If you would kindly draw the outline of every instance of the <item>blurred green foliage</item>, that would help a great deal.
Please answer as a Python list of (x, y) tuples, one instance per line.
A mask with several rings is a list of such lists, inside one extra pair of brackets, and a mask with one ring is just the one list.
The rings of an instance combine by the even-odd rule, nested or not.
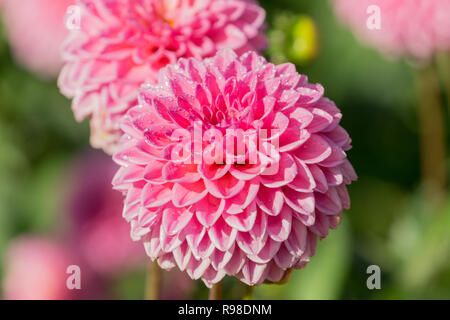
[(280, 12), (273, 21), (273, 26), (268, 33), (270, 45), (267, 51), (270, 58), (274, 63), (278, 64), (288, 62), (292, 62), (302, 66), (309, 64), (317, 55), (319, 48), (319, 40), (317, 28), (313, 19), (305, 15), (295, 15), (291, 13)]
[[(420, 186), (419, 155), (416, 109), (416, 94), (413, 81), (414, 68), (404, 61), (387, 61), (375, 51), (358, 43), (352, 34), (337, 21), (328, 0), (260, 0), (268, 14), (268, 33), (272, 44), (266, 56), (277, 62), (289, 60), (297, 63), (300, 72), (308, 75), (311, 82), (319, 82), (325, 87), (327, 96), (336, 102), (344, 115), (342, 123), (353, 139), (353, 149), (348, 153), (360, 179), (350, 187), (352, 210), (343, 214), (343, 224), (319, 244), (317, 254), (305, 269), (294, 272), (289, 283), (284, 285), (264, 285), (255, 290), (255, 298), (284, 299), (367, 299), (450, 298), (450, 203), (437, 210), (430, 210), (422, 199)], [(60, 200), (69, 181), (65, 173), (73, 157), (88, 146), (88, 127), (86, 123), (79, 124), (74, 121), (69, 102), (59, 94), (54, 81), (43, 81), (15, 64), (3, 35), (0, 36), (0, 182), (0, 252), (4, 252), (6, 242), (23, 233), (59, 233), (64, 223), (60, 216)], [(114, 281), (112, 296), (122, 298), (143, 298), (144, 271), (136, 270)], [(380, 265), (382, 272), (382, 289), (370, 291), (366, 288), (367, 267), (372, 264)], [(237, 298), (243, 295), (244, 288), (237, 280), (229, 278), (224, 284), (226, 298)], [(192, 298), (207, 298), (207, 289), (200, 283), (193, 291)], [(306, 48), (294, 45), (304, 40)]]

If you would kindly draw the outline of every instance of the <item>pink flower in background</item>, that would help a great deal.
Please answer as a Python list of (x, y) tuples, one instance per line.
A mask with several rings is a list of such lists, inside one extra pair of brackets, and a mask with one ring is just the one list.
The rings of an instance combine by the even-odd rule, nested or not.
[[(368, 42), (380, 50), (390, 55), (404, 55), (419, 59), (427, 59), (437, 50), (450, 50), (450, 1), (445, 0), (333, 0), (337, 14), (343, 22), (350, 26), (364, 42)], [(369, 28), (367, 22), (373, 12), (367, 9), (371, 6), (378, 6), (380, 14), (380, 28)]]
[[(315, 253), (317, 239), (326, 237), (330, 228), (336, 228), (343, 210), (349, 208), (350, 202), (346, 186), (357, 177), (344, 152), (351, 148), (349, 136), (339, 124), (342, 115), (333, 102), (323, 97), (323, 86), (309, 84), (306, 76), (298, 74), (292, 64), (275, 65), (268, 63), (256, 53), (247, 53), (239, 58), (232, 50), (223, 50), (213, 58), (202, 61), (195, 59), (184, 59), (161, 70), (158, 84), (147, 84), (141, 89), (139, 106), (131, 109), (123, 119), (121, 128), (125, 133), (121, 141), (120, 151), (113, 156), (121, 167), (113, 180), (114, 187), (126, 194), (123, 216), (131, 225), (131, 235), (136, 240), (142, 240), (151, 259), (157, 259), (162, 268), (169, 269), (177, 265), (194, 279), (202, 279), (209, 286), (221, 280), (226, 274), (235, 276), (249, 285), (257, 285), (266, 280), (279, 282), (290, 268), (302, 268)], [(251, 133), (264, 131), (269, 133), (261, 140)], [(215, 161), (220, 153), (228, 156), (226, 162)], [(237, 140), (245, 143), (244, 149), (238, 147)], [(213, 140), (207, 132), (216, 134)], [(198, 136), (198, 129), (206, 135)], [(229, 140), (235, 141), (236, 145), (228, 144)], [(220, 132), (225, 139), (217, 138)]]
[(75, 298), (75, 292), (67, 289), (66, 282), (68, 275), (66, 272), (68, 266), (76, 264), (78, 260), (74, 260), (69, 255), (70, 250), (56, 242), (41, 238), (35, 237), (27, 237), (14, 240), (8, 249), (5, 258), (5, 263), (6, 267), (4, 280), (4, 298), (14, 300), (62, 300)]
[(111, 158), (101, 153), (94, 152), (82, 156), (74, 168), (70, 179), (73, 183), (72, 189), (69, 194), (68, 209), (71, 219), (72, 246), (78, 250), (88, 266), (97, 272), (103, 274), (116, 273), (124, 269), (136, 266), (143, 258), (141, 246), (130, 239), (128, 226), (121, 216), (123, 199), (119, 193), (111, 189), (111, 180), (117, 168)]
[(170, 63), (174, 63), (181, 57), (191, 57), (202, 58), (214, 55), (218, 49), (229, 47), (241, 53), (251, 50), (259, 50), (265, 48), (266, 40), (262, 32), (266, 12), (252, 0), (116, 0), (109, 1), (89, 0), (78, 0), (78, 5), (82, 7), (81, 30), (74, 30), (65, 43), (63, 54), (65, 65), (60, 75), (59, 86), (63, 94), (73, 99), (72, 108), (78, 121), (87, 117), (91, 118), (91, 144), (110, 153), (114, 150), (121, 134), (118, 122), (128, 109), (136, 105), (137, 101), (136, 91), (144, 81), (156, 81), (158, 70)]
[(67, 8), (74, 3), (74, 0), (24, 0), (19, 1), (15, 0), (2, 0), (0, 4), (1, 12), (5, 22), (6, 34), (11, 46), (14, 56), (19, 63), (30, 70), (44, 77), (55, 77), (60, 70), (62, 63), (60, 56), (60, 47), (68, 32), (64, 24), (64, 20)]

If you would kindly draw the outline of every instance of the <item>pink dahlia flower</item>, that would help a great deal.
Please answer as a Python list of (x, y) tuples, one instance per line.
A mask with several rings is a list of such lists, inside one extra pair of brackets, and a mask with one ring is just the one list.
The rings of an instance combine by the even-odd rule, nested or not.
[(36, 237), (26, 237), (15, 240), (10, 246), (5, 257), (5, 264), (6, 266), (4, 282), (4, 298), (12, 300), (27, 300), (31, 299), (48, 300), (61, 300), (74, 298), (74, 291), (69, 290), (66, 286), (66, 280), (69, 275), (66, 272), (68, 266), (78, 263), (68, 255), (69, 250), (63, 246), (49, 240)]
[[(354, 29), (357, 34), (363, 41), (368, 42), (389, 55), (404, 55), (418, 59), (428, 59), (435, 50), (450, 50), (450, 1), (444, 0), (333, 0), (336, 11), (343, 21)], [(371, 6), (377, 6), (379, 10), (379, 29), (372, 26), (370, 20), (368, 28), (368, 19), (377, 11), (372, 11)]]
[(61, 91), (68, 97), (73, 99), (72, 105), (77, 121), (87, 117), (91, 118), (91, 143), (94, 147), (102, 148), (109, 153), (113, 151), (120, 137), (118, 119), (125, 114), (128, 109), (137, 103), (136, 91), (143, 82), (156, 81), (158, 71), (167, 64), (176, 62), (180, 57), (189, 57), (202, 58), (214, 55), (218, 49), (229, 47), (243, 53), (249, 50), (259, 50), (265, 48), (266, 40), (262, 32), (265, 16), (265, 11), (252, 0), (115, 0), (108, 1), (89, 0), (78, 0), (78, 4), (81, 8), (81, 29), (73, 31), (66, 42), (63, 51), (64, 67), (60, 75), (59, 84)]
[(20, 1), (14, 0), (2, 0), (0, 5), (5, 23), (6, 33), (12, 48), (13, 53), (17, 61), (24, 66), (34, 72), (44, 77), (55, 77), (59, 73), (62, 63), (60, 56), (60, 47), (68, 33), (67, 29), (65, 28), (64, 21), (67, 9), (75, 0), (24, 0)]
[(342, 115), (332, 101), (323, 97), (323, 86), (308, 83), (307, 77), (297, 73), (293, 64), (273, 65), (252, 51), (240, 57), (231, 50), (223, 50), (214, 57), (206, 60), (184, 59), (161, 70), (158, 84), (147, 84), (140, 90), (140, 105), (131, 109), (123, 119), (121, 128), (124, 132), (120, 149), (113, 157), (121, 167), (113, 180), (114, 187), (126, 194), (123, 216), (131, 225), (133, 239), (143, 241), (150, 259), (157, 259), (162, 268), (169, 269), (177, 265), (194, 279), (202, 279), (209, 286), (219, 281), (226, 275), (233, 275), (249, 285), (257, 285), (266, 280), (278, 283), (291, 268), (302, 268), (315, 253), (317, 239), (326, 237), (330, 228), (338, 226), (343, 209), (349, 208), (350, 202), (346, 186), (357, 178), (345, 152), (351, 148), (349, 135), (339, 124)]

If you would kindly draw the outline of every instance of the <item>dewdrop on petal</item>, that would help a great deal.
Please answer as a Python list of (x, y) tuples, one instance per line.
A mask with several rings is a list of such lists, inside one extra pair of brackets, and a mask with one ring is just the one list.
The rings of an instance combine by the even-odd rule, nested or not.
[[(202, 279), (208, 287), (221, 280), (226, 275), (235, 276), (248, 285), (259, 285), (265, 281), (278, 282), (292, 269), (303, 268), (315, 253), (317, 240), (328, 235), (329, 230), (338, 226), (342, 212), (351, 205), (346, 186), (357, 178), (345, 152), (351, 148), (349, 134), (339, 125), (342, 115), (333, 102), (323, 96), (323, 86), (309, 83), (306, 76), (297, 73), (293, 64), (273, 65), (253, 51), (239, 57), (231, 50), (222, 50), (214, 57), (206, 60), (184, 59), (161, 70), (158, 85), (147, 85), (140, 90), (140, 104), (128, 111), (121, 124), (124, 134), (121, 146), (114, 158), (120, 167), (113, 181), (114, 188), (125, 194), (123, 217), (131, 224), (131, 234), (134, 240), (143, 242), (148, 256), (166, 270), (177, 267), (194, 279)], [(228, 146), (227, 138), (244, 142), (245, 150)], [(223, 162), (217, 161), (219, 152), (228, 157)], [(267, 132), (267, 136), (252, 135), (253, 132)], [(204, 133), (199, 138), (198, 129)], [(225, 139), (219, 140), (220, 132)]]
[(119, 129), (119, 120), (129, 109), (137, 104), (136, 92), (143, 82), (156, 82), (158, 70), (170, 63), (175, 63), (180, 57), (194, 57), (199, 59), (212, 56), (220, 49), (229, 47), (241, 53), (251, 50), (263, 50), (266, 46), (266, 39), (263, 33), (265, 16), (265, 12), (254, 0), (204, 0), (198, 1), (180, 0), (79, 0), (76, 3), (80, 9), (81, 18), (79, 29), (75, 28), (67, 38), (62, 50), (64, 65), (59, 77), (59, 86), (62, 93), (72, 100), (72, 106), (76, 119), (80, 121), (89, 117), (91, 124), (91, 143), (93, 147), (100, 148), (110, 154), (114, 151), (122, 133)]

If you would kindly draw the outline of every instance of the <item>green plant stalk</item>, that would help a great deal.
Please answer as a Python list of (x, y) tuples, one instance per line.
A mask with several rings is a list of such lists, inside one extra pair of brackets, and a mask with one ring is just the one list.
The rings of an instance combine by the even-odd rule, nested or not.
[(447, 100), (447, 106), (448, 107), (450, 112), (450, 53), (448, 52), (439, 52), (437, 55), (437, 64), (444, 88), (445, 88)]
[(242, 299), (243, 300), (253, 300), (253, 296), (254, 288), (253, 286), (247, 286), (246, 284), (245, 289), (244, 295)]
[(156, 261), (155, 261), (150, 264), (147, 272), (146, 293), (146, 300), (160, 300), (162, 281), (162, 272)]
[(209, 291), (209, 300), (222, 300), (222, 290), (223, 284), (222, 286), (222, 281), (220, 281), (212, 287)]
[(424, 190), (424, 195), (428, 205), (434, 208), (440, 205), (445, 197), (446, 182), (446, 151), (445, 128), (444, 114), (440, 96), (439, 78), (434, 63), (429, 64), (431, 65), (417, 71), (417, 82), (419, 97), (419, 108), (418, 112), (419, 124), (421, 167), (422, 182)]

